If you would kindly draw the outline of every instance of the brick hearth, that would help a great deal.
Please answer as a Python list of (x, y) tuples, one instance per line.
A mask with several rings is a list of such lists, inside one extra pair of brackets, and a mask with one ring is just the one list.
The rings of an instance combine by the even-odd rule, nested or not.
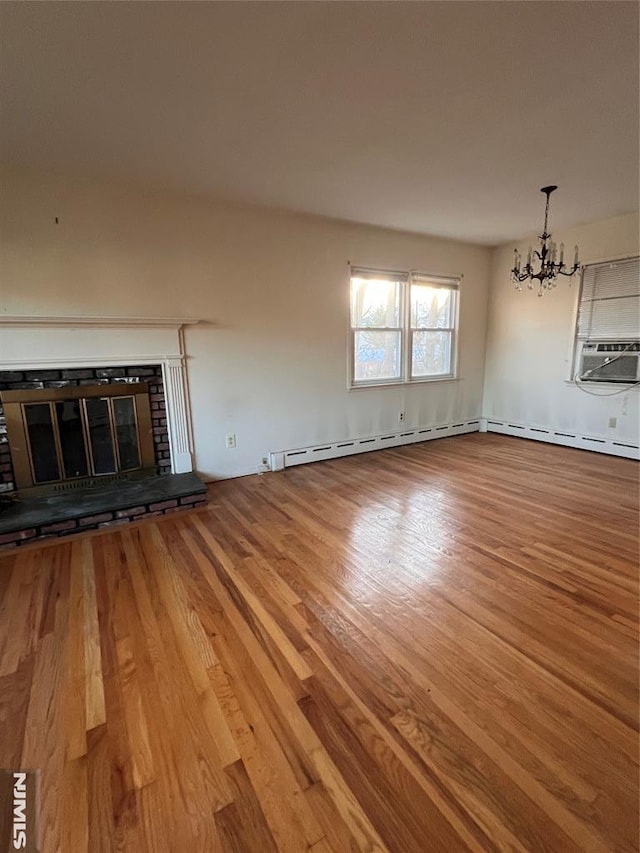
[(146, 518), (153, 518), (178, 511), (195, 508), (207, 503), (206, 486), (194, 473), (144, 476), (99, 488), (93, 487), (71, 493), (16, 501), (0, 514), (0, 546), (13, 547), (44, 539), (59, 537), (94, 529), (126, 524)]

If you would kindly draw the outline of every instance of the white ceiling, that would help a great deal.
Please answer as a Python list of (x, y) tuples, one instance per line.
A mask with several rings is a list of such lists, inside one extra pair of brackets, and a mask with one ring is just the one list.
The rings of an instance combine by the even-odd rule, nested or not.
[(4, 162), (200, 193), (493, 245), (538, 230), (542, 222), (544, 197), (537, 190), (546, 183), (561, 185), (552, 202), (551, 230), (638, 209), (638, 4), (634, 2), (250, 2), (34, 3), (0, 3), (0, 153)]

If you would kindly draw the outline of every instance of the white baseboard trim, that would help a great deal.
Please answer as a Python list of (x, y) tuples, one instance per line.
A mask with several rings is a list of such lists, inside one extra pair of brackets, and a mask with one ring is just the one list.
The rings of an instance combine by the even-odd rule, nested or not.
[(508, 435), (612, 455), (619, 456), (636, 460), (640, 460), (640, 447), (634, 443), (601, 436), (589, 436), (567, 430), (556, 430), (552, 428), (520, 424), (513, 421), (505, 421), (488, 418), (481, 418), (480, 431), (496, 432)]
[(416, 443), (444, 437), (479, 431), (480, 427), (480, 418), (436, 426), (405, 428), (376, 436), (343, 440), (314, 446), (274, 452), (270, 453), (271, 471), (281, 470), (287, 467), (383, 449)]

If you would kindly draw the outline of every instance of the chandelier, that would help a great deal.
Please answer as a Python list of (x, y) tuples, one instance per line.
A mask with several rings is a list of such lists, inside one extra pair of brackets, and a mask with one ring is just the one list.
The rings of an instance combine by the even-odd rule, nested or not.
[(526, 263), (522, 268), (521, 254), (514, 248), (514, 265), (511, 271), (511, 279), (517, 290), (523, 290), (522, 283), (527, 280), (528, 289), (534, 289), (534, 281), (538, 281), (538, 296), (542, 296), (544, 291), (554, 288), (557, 284), (557, 276), (561, 275), (569, 277), (573, 276), (580, 268), (578, 257), (578, 245), (575, 246), (575, 255), (573, 265), (569, 268), (564, 261), (564, 243), (560, 244), (559, 249), (551, 239), (551, 235), (548, 231), (548, 220), (550, 196), (558, 187), (553, 185), (540, 188), (546, 196), (545, 215), (543, 233), (539, 236), (540, 248), (536, 249), (529, 248)]

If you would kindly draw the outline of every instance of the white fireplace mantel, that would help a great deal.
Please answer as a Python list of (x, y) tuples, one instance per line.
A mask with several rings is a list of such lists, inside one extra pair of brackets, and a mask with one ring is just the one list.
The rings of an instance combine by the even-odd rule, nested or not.
[(160, 364), (162, 368), (171, 459), (172, 473), (185, 473), (193, 470), (193, 447), (186, 374), (184, 328), (200, 321), (190, 318), (95, 317), (87, 316), (53, 317), (0, 316), (0, 371), (35, 370), (62, 368), (107, 367)]
[(184, 326), (198, 324), (200, 320), (192, 318), (164, 318), (93, 316), (88, 315), (48, 317), (44, 316), (36, 316), (0, 315), (0, 326), (36, 327), (41, 326), (63, 326), (68, 328), (77, 327), (127, 327), (131, 326), (140, 327), (173, 328), (179, 328)]

